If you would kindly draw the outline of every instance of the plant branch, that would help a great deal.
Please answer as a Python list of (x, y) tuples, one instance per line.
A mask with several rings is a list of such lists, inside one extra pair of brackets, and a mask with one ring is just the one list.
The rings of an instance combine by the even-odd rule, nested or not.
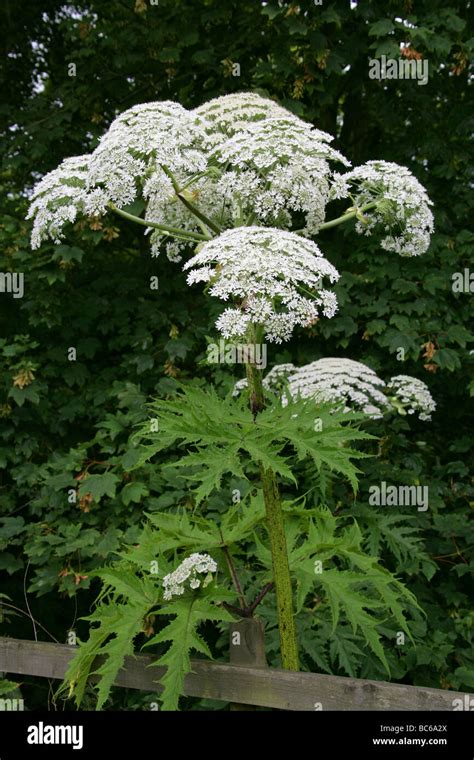
[(245, 610), (246, 606), (246, 602), (235, 567), (233, 563), (232, 559), (227, 546), (223, 546), (222, 548), (232, 579), (235, 588), (237, 592), (239, 598), (240, 608)]
[(208, 217), (193, 204), (189, 199), (184, 196), (183, 192), (184, 188), (180, 188), (172, 172), (165, 166), (161, 165), (164, 172), (170, 179), (176, 194), (179, 199), (193, 215), (215, 233), (220, 234), (222, 230), (213, 220)]
[(150, 220), (146, 220), (124, 211), (118, 208), (110, 202), (108, 205), (111, 210), (118, 215), (127, 220), (148, 228), (157, 229), (171, 236), (193, 241), (207, 241), (212, 239), (211, 236), (167, 226)]
[(274, 588), (274, 583), (270, 582), (264, 586), (262, 590), (258, 594), (254, 601), (251, 605), (240, 608), (225, 602), (221, 605), (228, 611), (242, 618), (249, 618), (253, 617), (253, 613), (258, 605), (263, 599), (268, 592)]
[(328, 229), (338, 225), (356, 217), (360, 216), (364, 212), (376, 206), (375, 202), (371, 202), (359, 208), (353, 209), (348, 209), (343, 215), (339, 217), (324, 223), (320, 226), (318, 232), (322, 230)]
[(269, 582), (271, 583), (266, 584), (256, 597), (252, 604), (248, 608), (251, 616), (258, 605), (263, 599), (268, 592), (274, 588), (274, 582)]

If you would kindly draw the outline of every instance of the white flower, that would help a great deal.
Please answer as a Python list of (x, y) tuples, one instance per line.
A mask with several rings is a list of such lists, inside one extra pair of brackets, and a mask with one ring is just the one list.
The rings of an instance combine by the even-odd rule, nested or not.
[(226, 231), (201, 247), (199, 252), (186, 263), (183, 268), (190, 271), (187, 278), (188, 284), (203, 281), (210, 283), (209, 293), (227, 302), (230, 298), (238, 304), (227, 308), (217, 321), (216, 325), (225, 338), (242, 337), (251, 324), (263, 325), (267, 340), (278, 343), (289, 339), (296, 325), (306, 326), (318, 319), (321, 313), (331, 318), (337, 310), (336, 296), (332, 291), (321, 289), (322, 278), (327, 277), (332, 284), (340, 278), (338, 272), (322, 255), (316, 244), (295, 234), (273, 228), (251, 227), (240, 227)]
[(267, 373), (263, 381), (263, 386), (269, 390), (279, 389), (288, 377), (288, 376), (294, 373), (297, 369), (292, 363), (283, 363), (285, 364), (276, 365)]
[(341, 176), (335, 177), (330, 194), (331, 199), (348, 197), (350, 193), (357, 208), (373, 202), (374, 207), (362, 212), (366, 221), (357, 220), (356, 229), (360, 234), (370, 235), (377, 226), (390, 233), (383, 238), (381, 245), (385, 250), (396, 252), (403, 256), (414, 256), (422, 254), (428, 249), (431, 235), (434, 230), (433, 215), (429, 208), (432, 203), (423, 187), (407, 168), (390, 162), (380, 161), (370, 161)]
[(236, 167), (250, 165), (259, 171), (272, 168), (278, 165), (286, 165), (295, 158), (301, 167), (304, 159), (324, 158), (350, 165), (343, 155), (328, 145), (334, 138), (327, 133), (317, 129), (307, 122), (282, 116), (248, 124), (244, 129), (223, 142), (215, 151), (214, 155), (224, 164), (230, 162)]
[(234, 387), (232, 392), (232, 396), (235, 397), (239, 395), (242, 391), (248, 387), (248, 383), (247, 378), (240, 378), (234, 385)]
[[(255, 93), (237, 93), (216, 98), (190, 112), (173, 101), (144, 103), (128, 109), (114, 120), (91, 155), (67, 159), (36, 186), (28, 216), (34, 219), (32, 247), (37, 248), (48, 235), (56, 243), (62, 239), (64, 224), (75, 221), (79, 215), (94, 216), (105, 214), (112, 204), (120, 209), (139, 199), (144, 200), (146, 221), (175, 231), (170, 233), (153, 225), (149, 227), (152, 255), (157, 255), (164, 244), (169, 259), (178, 262), (189, 241), (203, 238), (205, 219), (209, 219), (208, 231), (254, 225), (290, 230), (297, 225), (302, 236), (312, 237), (325, 221), (325, 210), (329, 200), (352, 196), (357, 207), (372, 204), (356, 222), (357, 231), (369, 235), (380, 224), (385, 234), (381, 246), (404, 255), (416, 255), (427, 250), (434, 222), (426, 193), (407, 168), (381, 161), (373, 161), (343, 175), (334, 175), (331, 162), (350, 163), (330, 145), (332, 135), (315, 128), (276, 103)], [(292, 334), (291, 319), (279, 315), (276, 335), (286, 322), (286, 330), (279, 337)], [(227, 311), (222, 317), (222, 331), (227, 330), (233, 315)], [(265, 321), (271, 333), (272, 314), (267, 313)], [(326, 312), (334, 311), (335, 303), (327, 300)], [(200, 213), (193, 215), (193, 204)]]
[(329, 146), (333, 136), (313, 127), (274, 102), (255, 93), (244, 92), (219, 97), (195, 109), (194, 113), (204, 119), (203, 126), (208, 135), (209, 162), (223, 168), (223, 175), (216, 185), (216, 195), (221, 198), (225, 209), (230, 208), (232, 218), (239, 215), (264, 225), (291, 228), (293, 213), (302, 212), (305, 219), (304, 234), (314, 235), (324, 220), (324, 211), (328, 200), (330, 169), (328, 161), (338, 161), (350, 166), (349, 162), (338, 152)]
[[(282, 380), (286, 377), (291, 397), (311, 398), (318, 402), (337, 402), (344, 412), (354, 409), (362, 412), (375, 419), (396, 409), (400, 412), (400, 405), (409, 415), (418, 412), (420, 420), (429, 421), (436, 405), (425, 383), (411, 376), (401, 375), (392, 377), (387, 385), (372, 369), (362, 363), (343, 358), (323, 358), (298, 368), (290, 364), (276, 365), (262, 381), (265, 388), (275, 391), (283, 388)], [(248, 384), (245, 378), (235, 383), (233, 395), (237, 396)], [(283, 390), (281, 397), (283, 406), (288, 405), (288, 399)]]
[(84, 211), (89, 156), (84, 155), (65, 159), (56, 169), (45, 175), (35, 188), (32, 197), (32, 202), (28, 212), (27, 219), (33, 218), (34, 222), (31, 240), (32, 249), (39, 248), (44, 239), (48, 236), (56, 242), (60, 242), (63, 235), (63, 228), (66, 223), (75, 221), (77, 214)]
[(403, 375), (398, 375), (391, 378), (387, 387), (406, 410), (408, 414), (413, 414), (417, 411), (420, 420), (427, 421), (431, 421), (431, 413), (435, 411), (436, 405), (426, 384), (422, 381), (414, 377)]
[[(323, 358), (301, 367), (288, 377), (289, 390), (293, 397), (312, 398), (318, 402), (340, 402), (344, 411), (354, 408), (363, 412), (373, 418), (379, 418), (391, 408), (384, 393), (385, 383), (374, 371), (362, 363), (343, 358)], [(287, 399), (283, 398), (283, 403), (287, 404)]]
[(198, 574), (206, 575), (217, 571), (217, 565), (210, 555), (206, 554), (193, 553), (180, 564), (174, 571), (163, 578), (163, 584), (164, 590), (163, 599), (168, 600), (175, 596), (183, 595), (186, 589), (185, 585), (188, 580), (190, 589), (196, 589), (203, 585), (207, 585), (206, 578), (202, 579), (198, 578)]

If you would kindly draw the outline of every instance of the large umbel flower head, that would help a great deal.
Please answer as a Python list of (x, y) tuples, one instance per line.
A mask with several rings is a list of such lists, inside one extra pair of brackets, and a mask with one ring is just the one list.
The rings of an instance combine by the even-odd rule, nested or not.
[(380, 418), (389, 408), (389, 403), (383, 392), (385, 385), (384, 381), (371, 369), (362, 363), (344, 358), (324, 358), (298, 368), (288, 378), (289, 391), (293, 397), (312, 398), (316, 401), (340, 402), (344, 410), (354, 409), (359, 410), (373, 418)]
[(337, 151), (329, 145), (333, 138), (328, 134), (300, 120), (290, 116), (267, 119), (248, 123), (241, 131), (219, 144), (209, 159), (224, 170), (218, 185), (223, 198), (228, 198), (233, 205), (233, 213), (248, 218), (254, 218), (260, 223), (277, 225), (284, 228), (291, 228), (296, 214), (302, 215), (305, 225), (301, 232), (308, 235), (315, 234), (324, 221), (326, 207), (329, 199), (330, 179), (333, 173), (329, 162), (340, 162), (348, 166), (349, 162)]
[(168, 101), (137, 105), (127, 110), (115, 119), (92, 154), (67, 159), (56, 169), (45, 176), (34, 190), (28, 218), (35, 218), (31, 247), (38, 248), (43, 239), (49, 236), (56, 242), (61, 241), (65, 222), (74, 222), (78, 215), (92, 216), (104, 214), (113, 203), (118, 209), (129, 205), (140, 196), (148, 202), (153, 202), (155, 195), (163, 198), (163, 188), (168, 197), (174, 192), (165, 170), (178, 173), (183, 180), (206, 169), (207, 159), (202, 147), (205, 135), (196, 118), (179, 104)]
[[(379, 226), (383, 232), (382, 247), (408, 256), (423, 253), (428, 247), (433, 221), (426, 192), (406, 168), (382, 161), (373, 161), (342, 175), (334, 175), (334, 161), (350, 166), (346, 158), (331, 146), (332, 136), (312, 126), (273, 101), (254, 93), (237, 93), (214, 99), (191, 111), (172, 101), (154, 102), (136, 105), (117, 116), (91, 155), (69, 158), (42, 179), (34, 189), (28, 217), (33, 219), (32, 247), (37, 249), (48, 236), (56, 243), (61, 241), (66, 224), (75, 222), (79, 216), (94, 217), (112, 210), (131, 220), (149, 224), (152, 254), (157, 255), (165, 246), (169, 258), (178, 261), (185, 246), (237, 226), (277, 227), (284, 230), (298, 229), (301, 236), (312, 237), (325, 225), (353, 219), (354, 214), (345, 214), (337, 220), (326, 221), (326, 207), (332, 199), (351, 197), (357, 212), (356, 230), (369, 234)], [(128, 208), (136, 199), (145, 202), (144, 220), (133, 216)]]
[(208, 136), (207, 146), (210, 164), (217, 167), (222, 173), (216, 177), (215, 189), (231, 219), (242, 218), (256, 223), (290, 229), (295, 214), (302, 214), (305, 221), (304, 233), (315, 234), (324, 220), (329, 190), (329, 179), (332, 174), (331, 161), (351, 165), (344, 156), (329, 145), (333, 138), (330, 134), (317, 129), (274, 102), (255, 93), (244, 92), (222, 96), (200, 106), (193, 112), (204, 120), (203, 126)]
[(189, 285), (198, 282), (210, 283), (209, 293), (225, 301), (231, 299), (238, 304), (227, 308), (215, 323), (225, 338), (245, 336), (250, 325), (262, 325), (267, 341), (279, 343), (289, 339), (295, 327), (311, 325), (321, 314), (331, 318), (337, 310), (337, 301), (334, 293), (321, 287), (322, 278), (327, 277), (332, 284), (340, 278), (338, 272), (322, 255), (316, 244), (295, 234), (273, 228), (239, 227), (225, 232), (210, 242), (203, 245), (200, 251), (184, 265), (184, 270), (190, 270), (187, 279)]
[[(363, 363), (344, 358), (323, 358), (297, 368), (289, 363), (274, 366), (263, 379), (263, 387), (270, 391), (281, 393), (282, 404), (287, 405), (289, 401), (286, 388), (292, 398), (303, 398), (312, 399), (316, 402), (331, 402), (346, 412), (351, 410), (360, 411), (374, 419), (378, 419), (396, 410), (399, 414), (406, 415), (418, 414), (420, 420), (429, 421), (436, 405), (426, 384), (422, 381), (411, 376), (401, 375), (393, 377), (387, 384), (370, 368)], [(248, 384), (245, 378), (235, 384), (233, 395), (238, 395)]]

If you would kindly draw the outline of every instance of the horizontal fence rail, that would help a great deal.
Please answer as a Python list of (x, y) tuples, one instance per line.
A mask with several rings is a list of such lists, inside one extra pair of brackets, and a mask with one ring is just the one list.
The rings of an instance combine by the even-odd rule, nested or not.
[[(269, 668), (263, 664), (251, 667), (244, 664), (225, 664), (193, 660), (193, 672), (187, 675), (185, 681), (185, 694), (194, 697), (202, 697), (243, 705), (296, 711), (325, 710), (381, 711), (388, 710), (413, 711), (453, 711), (456, 698), (462, 704), (469, 703), (469, 696), (459, 692), (374, 681)], [(0, 670), (7, 674), (27, 675), (58, 679), (63, 679), (69, 662), (75, 653), (75, 647), (60, 644), (0, 638)], [(149, 667), (152, 661), (151, 656), (137, 655), (126, 658), (125, 665), (118, 675), (115, 685), (159, 694), (161, 686), (156, 682), (165, 669), (158, 667)]]

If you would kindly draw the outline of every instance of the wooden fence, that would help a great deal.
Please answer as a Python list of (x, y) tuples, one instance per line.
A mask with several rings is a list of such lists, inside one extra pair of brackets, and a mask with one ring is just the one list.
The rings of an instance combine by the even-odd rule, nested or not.
[[(230, 664), (193, 660), (193, 671), (185, 678), (185, 692), (188, 696), (208, 698), (232, 703), (235, 709), (246, 709), (249, 705), (294, 711), (329, 710), (379, 711), (390, 710), (413, 711), (453, 711), (453, 700), (458, 699), (465, 703), (465, 694), (452, 691), (301, 672), (293, 672), (267, 667), (264, 651), (263, 628), (257, 619), (246, 619), (230, 625)], [(39, 676), (54, 679), (62, 679), (75, 648), (60, 644), (0, 638), (0, 672), (7, 674)], [(138, 655), (127, 659), (116, 680), (117, 686), (158, 693), (160, 688), (156, 681), (164, 669), (157, 667), (148, 667), (153, 659), (149, 656)]]

